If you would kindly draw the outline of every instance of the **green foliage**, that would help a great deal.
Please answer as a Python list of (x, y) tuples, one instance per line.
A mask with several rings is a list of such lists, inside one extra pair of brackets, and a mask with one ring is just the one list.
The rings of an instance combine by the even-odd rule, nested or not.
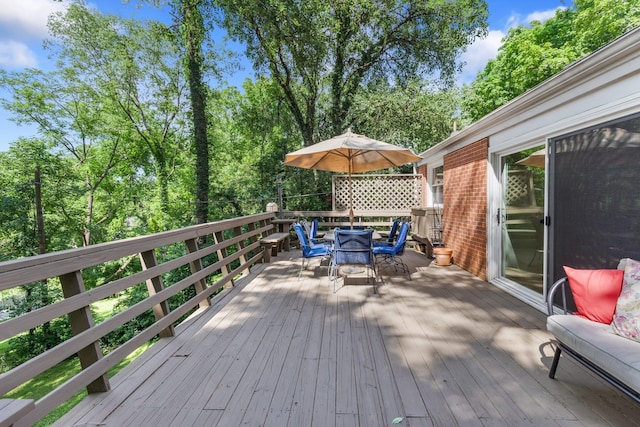
[(8, 152), (0, 153), (0, 208), (0, 260), (32, 255), (36, 255), (39, 251), (35, 214), (35, 167), (39, 166), (43, 206), (47, 206), (44, 213), (47, 226), (55, 229), (57, 233), (46, 236), (46, 247), (50, 250), (68, 249), (79, 236), (73, 222), (69, 220), (67, 207), (64, 203), (65, 198), (74, 196), (76, 187), (64, 178), (67, 173), (73, 173), (68, 168), (68, 163), (63, 156), (49, 153), (42, 141), (21, 139), (14, 143)]
[(203, 81), (203, 74), (205, 63), (203, 53), (203, 46), (206, 33), (202, 11), (201, 1), (187, 0), (182, 0), (177, 3), (180, 31), (185, 49), (184, 61), (186, 74), (189, 85), (191, 105), (191, 116), (193, 127), (193, 144), (196, 155), (195, 223), (206, 223), (208, 218), (209, 178), (209, 155), (206, 107), (208, 94)]
[[(365, 82), (374, 79), (391, 80), (401, 85), (415, 75), (437, 77), (448, 83), (458, 67), (456, 57), (466, 45), (486, 32), (487, 5), (480, 0), (431, 1), (427, 2), (374, 2), (369, 0), (284, 2), (273, 0), (252, 3), (236, 0), (217, 0), (224, 18), (222, 22), (229, 34), (247, 45), (247, 54), (257, 70), (267, 71), (282, 90), (283, 97), (300, 131), (305, 145), (340, 133), (348, 126), (347, 119), (355, 97)], [(328, 125), (326, 130), (321, 126), (323, 122)]]
[[(70, 327), (67, 318), (58, 318), (30, 330), (26, 333), (16, 336), (8, 340), (10, 350), (5, 355), (4, 362), (9, 369), (39, 355), (45, 351), (50, 349), (71, 336)], [(62, 295), (59, 286), (49, 283), (38, 282), (22, 286), (23, 293), (12, 297), (9, 312), (11, 317), (16, 317), (22, 314), (44, 307), (60, 300)]]
[[(154, 323), (154, 318), (153, 311), (150, 309), (101, 338), (100, 343), (101, 347), (105, 352), (109, 352), (116, 348), (150, 326)], [(126, 308), (128, 303), (132, 305), (137, 302), (141, 301), (144, 297), (146, 290), (142, 291), (143, 286), (138, 286), (138, 292), (130, 293), (119, 304), (119, 309), (122, 310)]]
[[(93, 109), (94, 120), (98, 111), (108, 115), (100, 122), (100, 134), (114, 150), (106, 152), (112, 157), (103, 157), (99, 177), (110, 177), (115, 172), (125, 176), (128, 182), (137, 182), (135, 175), (143, 174), (142, 178), (153, 179), (153, 196), (148, 202), (156, 208), (146, 213), (151, 232), (185, 224), (171, 221), (172, 175), (176, 166), (191, 159), (184, 157), (188, 141), (187, 115), (183, 101), (186, 84), (182, 67), (182, 56), (174, 36), (169, 29), (157, 22), (144, 23), (91, 12), (82, 3), (72, 4), (66, 14), (50, 20), (50, 29), (56, 43), (49, 46), (58, 54), (60, 68), (68, 75), (75, 72), (82, 84), (89, 84), (93, 90), (87, 94), (103, 109)], [(113, 170), (124, 161), (127, 168), (121, 171)]]
[(448, 137), (453, 129), (453, 122), (457, 120), (458, 124), (462, 125), (460, 118), (456, 118), (461, 100), (461, 93), (457, 88), (446, 91), (440, 90), (430, 87), (428, 83), (413, 81), (402, 87), (392, 87), (383, 81), (369, 86), (355, 98), (351, 121), (355, 130), (368, 136), (411, 149), (418, 154)]
[(17, 366), (35, 357), (52, 348), (71, 337), (71, 331), (67, 319), (56, 319), (56, 320), (38, 327), (28, 333), (14, 337), (9, 342), (10, 351), (5, 356), (5, 362), (8, 367), (12, 367)]
[[(5, 397), (17, 399), (31, 399), (38, 400), (43, 397), (77, 373), (80, 369), (80, 364), (77, 358), (73, 357), (64, 361), (39, 375), (7, 394)], [(43, 427), (52, 425), (58, 419), (88, 395), (85, 389), (59, 406), (44, 418), (35, 424), (34, 427)], [(147, 344), (140, 347), (121, 362), (108, 371), (108, 376), (112, 377), (124, 367), (145, 351), (152, 344)]]
[(572, 8), (558, 11), (554, 17), (542, 23), (534, 21), (530, 27), (522, 26), (511, 29), (505, 38), (496, 58), (491, 60), (470, 86), (465, 88), (463, 107), (466, 116), (472, 121), (477, 120), (501, 106), (555, 74), (571, 63), (610, 42), (632, 28), (640, 24), (640, 0), (623, 1), (611, 0), (575, 0)]
[[(101, 338), (101, 346), (104, 351), (108, 352), (120, 345), (151, 326), (155, 321), (154, 311), (150, 309)], [(142, 283), (128, 289), (120, 295), (111, 315), (114, 315), (136, 304), (149, 297), (149, 292), (146, 284)], [(184, 265), (179, 268), (170, 271), (162, 276), (163, 286), (170, 287), (191, 274), (189, 265)], [(195, 286), (190, 286), (169, 299), (169, 308), (173, 310), (195, 296)], [(160, 263), (186, 255), (186, 248), (182, 245), (173, 245), (164, 249), (158, 256)], [(136, 258), (136, 262), (132, 262), (125, 267), (140, 271), (140, 266)]]

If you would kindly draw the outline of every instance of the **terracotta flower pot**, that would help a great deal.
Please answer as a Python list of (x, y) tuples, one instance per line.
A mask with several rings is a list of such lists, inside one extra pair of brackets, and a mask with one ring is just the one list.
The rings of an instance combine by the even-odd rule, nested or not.
[(447, 266), (451, 265), (451, 261), (453, 250), (448, 248), (434, 248), (433, 251), (436, 261), (436, 265), (443, 266)]

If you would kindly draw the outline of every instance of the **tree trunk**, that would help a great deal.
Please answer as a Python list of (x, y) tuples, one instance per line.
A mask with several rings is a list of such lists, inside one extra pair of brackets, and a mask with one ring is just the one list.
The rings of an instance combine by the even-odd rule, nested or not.
[[(42, 205), (42, 201), (41, 186), (42, 186), (40, 170), (39, 166), (35, 166), (35, 178), (34, 183), (35, 187), (36, 219), (39, 247), (39, 254), (46, 254), (46, 238), (44, 226), (44, 221)], [(47, 279), (40, 281), (43, 288), (41, 303), (42, 301), (42, 306), (46, 306), (50, 304), (50, 299), (48, 293), (48, 288)], [(48, 337), (51, 333), (50, 323), (48, 321), (42, 324), (43, 333)], [(33, 335), (33, 329), (30, 331), (30, 335)]]
[(184, 27), (183, 37), (186, 49), (187, 75), (190, 91), (194, 134), (193, 138), (196, 155), (196, 186), (195, 209), (195, 224), (207, 223), (208, 218), (209, 168), (209, 155), (207, 133), (206, 98), (206, 94), (202, 80), (202, 69), (203, 65), (202, 46), (205, 30), (201, 14), (197, 7), (197, 2), (192, 0), (182, 0), (182, 12)]
[(38, 236), (39, 246), (39, 254), (43, 254), (46, 253), (46, 244), (43, 213), (42, 207), (41, 184), (41, 177), (40, 170), (39, 166), (35, 166), (35, 187), (36, 219)]
[(89, 191), (87, 200), (86, 213), (85, 224), (83, 232), (83, 246), (89, 246), (91, 241), (92, 216), (93, 214), (94, 190), (90, 182), (89, 176), (87, 174), (86, 179), (86, 184)]

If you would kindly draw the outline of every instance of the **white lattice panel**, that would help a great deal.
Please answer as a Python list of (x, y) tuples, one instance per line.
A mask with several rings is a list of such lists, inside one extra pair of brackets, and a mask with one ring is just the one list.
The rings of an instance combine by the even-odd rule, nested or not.
[(525, 170), (513, 170), (509, 172), (507, 190), (505, 197), (508, 206), (530, 206), (535, 205), (535, 199), (532, 176), (530, 172)]
[[(399, 210), (410, 209), (417, 206), (421, 206), (422, 194), (422, 175), (352, 175), (353, 197), (353, 210)], [(349, 181), (347, 175), (333, 175), (333, 210), (349, 210)]]

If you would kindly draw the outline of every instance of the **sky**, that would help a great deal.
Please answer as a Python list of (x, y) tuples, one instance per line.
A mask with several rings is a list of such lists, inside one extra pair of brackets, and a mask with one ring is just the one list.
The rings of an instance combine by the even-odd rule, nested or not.
[[(9, 71), (21, 71), (27, 68), (38, 68), (46, 71), (51, 69), (51, 64), (42, 48), (42, 42), (47, 36), (47, 29), (46, 25), (49, 14), (64, 10), (68, 4), (68, 0), (57, 1), (51, 0), (0, 0), (0, 68)], [(502, 40), (509, 28), (523, 24), (527, 24), (533, 20), (543, 21), (554, 15), (555, 11), (571, 4), (571, 0), (538, 0), (523, 2), (515, 2), (511, 0), (487, 0), (489, 8), (489, 35), (484, 39), (478, 40), (467, 48), (461, 59), (467, 64), (458, 78), (458, 84), (470, 83), (484, 67), (488, 60), (495, 57)], [(130, 18), (155, 19), (168, 22), (169, 18), (167, 13), (148, 6), (139, 7), (139, 0), (130, 0), (125, 4), (120, 0), (95, 0), (88, 3), (102, 12)], [(30, 137), (37, 136), (37, 128), (33, 126), (19, 126), (10, 120), (10, 114), (0, 106), (0, 151), (7, 151), (11, 142), (21, 137)], [(250, 76), (251, 69), (228, 77), (229, 84), (239, 86), (246, 76)], [(0, 97), (6, 97), (7, 93), (0, 89)]]

